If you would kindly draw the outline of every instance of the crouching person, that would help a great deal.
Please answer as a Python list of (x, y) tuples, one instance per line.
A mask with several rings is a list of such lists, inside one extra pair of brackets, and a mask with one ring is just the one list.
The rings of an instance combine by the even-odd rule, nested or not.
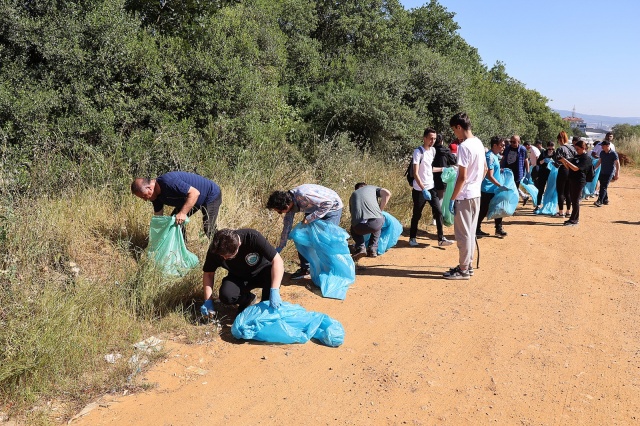
[(272, 308), (278, 309), (282, 301), (279, 292), (284, 270), (283, 260), (272, 245), (268, 243), (265, 237), (257, 231), (252, 229), (223, 229), (216, 232), (208, 249), (203, 269), (203, 277), (204, 303), (201, 308), (201, 313), (208, 316), (214, 312), (212, 297), (215, 273), (219, 267), (228, 271), (228, 275), (222, 280), (219, 295), (221, 302), (227, 305), (238, 304), (238, 313), (252, 304), (256, 296), (250, 292), (254, 288), (262, 288), (261, 301), (269, 300)]
[[(355, 251), (353, 255), (353, 260), (358, 260), (364, 256), (377, 257), (378, 242), (385, 219), (382, 213), (391, 196), (391, 192), (386, 189), (370, 185), (360, 182), (355, 185), (355, 190), (352, 194), (349, 201), (349, 205), (351, 216), (351, 227), (350, 231), (355, 243)], [(371, 235), (368, 244), (368, 248), (365, 248), (365, 235)], [(380, 203), (377, 202), (379, 197)]]

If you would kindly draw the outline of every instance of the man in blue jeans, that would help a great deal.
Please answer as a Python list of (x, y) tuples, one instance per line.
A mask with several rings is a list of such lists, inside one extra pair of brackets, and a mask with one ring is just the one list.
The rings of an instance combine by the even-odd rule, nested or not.
[(182, 171), (174, 171), (161, 175), (155, 179), (143, 178), (136, 178), (131, 184), (131, 193), (142, 199), (153, 203), (154, 215), (163, 215), (164, 205), (174, 206), (171, 216), (175, 215), (176, 224), (182, 225), (187, 218), (199, 210), (203, 213), (203, 230), (209, 239), (216, 230), (216, 224), (221, 202), (221, 191), (219, 186), (211, 180), (196, 174)]
[[(285, 214), (283, 221), (283, 228), (280, 243), (276, 249), (279, 254), (286, 245), (293, 223), (295, 212), (303, 212), (305, 216), (303, 220), (304, 225), (317, 220), (325, 220), (339, 226), (343, 208), (343, 203), (336, 192), (323, 186), (312, 184), (304, 184), (287, 191), (274, 191), (269, 197), (266, 208), (273, 210), (280, 214)], [(299, 253), (300, 268), (291, 275), (291, 279), (296, 280), (310, 277), (308, 260)]]
[(598, 207), (609, 204), (608, 195), (608, 186), (610, 182), (618, 179), (619, 177), (620, 164), (618, 154), (610, 148), (610, 140), (606, 139), (601, 142), (602, 150), (595, 168), (601, 167), (599, 178), (600, 188), (598, 198), (598, 200), (593, 204)]

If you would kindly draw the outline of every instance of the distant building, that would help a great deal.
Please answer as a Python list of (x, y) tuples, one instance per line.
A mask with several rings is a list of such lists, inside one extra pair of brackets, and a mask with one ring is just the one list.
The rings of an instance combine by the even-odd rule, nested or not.
[(569, 117), (564, 117), (563, 120), (569, 122), (571, 128), (577, 128), (583, 132), (585, 132), (587, 127), (587, 123), (581, 118), (573, 116)]

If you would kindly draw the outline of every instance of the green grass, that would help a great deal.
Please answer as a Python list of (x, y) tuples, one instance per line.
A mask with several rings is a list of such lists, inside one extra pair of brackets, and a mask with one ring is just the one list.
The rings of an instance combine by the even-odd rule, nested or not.
[[(132, 344), (152, 335), (184, 335), (189, 343), (213, 338), (205, 335), (207, 328), (196, 325), (195, 312), (201, 301), (201, 274), (199, 267), (180, 279), (169, 279), (159, 274), (147, 260), (145, 253), (152, 210), (151, 205), (131, 195), (127, 189), (130, 176), (99, 188), (69, 185), (58, 197), (42, 195), (7, 200), (0, 211), (0, 404), (11, 415), (24, 415), (30, 424), (48, 424), (69, 418), (84, 404), (101, 393), (139, 387), (137, 380), (126, 381), (132, 371), (126, 362), (134, 352)], [(268, 196), (275, 189), (287, 189), (303, 183), (319, 183), (337, 191), (345, 203), (342, 226), (349, 229), (348, 200), (355, 183), (361, 181), (385, 187), (393, 194), (387, 210), (404, 223), (408, 223), (412, 206), (407, 183), (403, 176), (405, 163), (386, 163), (356, 149), (345, 138), (314, 145), (307, 162), (297, 157), (264, 171), (245, 167), (219, 174), (212, 170), (199, 171), (202, 175), (217, 176), (224, 196), (217, 227), (252, 227), (262, 232), (274, 243), (278, 242), (283, 218), (263, 207)], [(203, 261), (208, 241), (202, 234), (199, 212), (188, 227), (188, 248)], [(296, 260), (294, 244), (289, 243), (282, 255), (290, 269)], [(119, 353), (123, 357), (115, 364), (105, 363), (104, 354)], [(53, 401), (61, 408), (54, 416), (48, 404)], [(427, 213), (423, 221), (431, 221)]]

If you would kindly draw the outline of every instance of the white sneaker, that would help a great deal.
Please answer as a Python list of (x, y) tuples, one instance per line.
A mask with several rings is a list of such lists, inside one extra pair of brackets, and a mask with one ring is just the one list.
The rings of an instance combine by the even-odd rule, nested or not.
[(453, 244), (453, 242), (444, 237), (443, 238), (443, 239), (438, 242), (438, 246), (442, 247), (449, 246)]
[(409, 245), (413, 247), (418, 246), (419, 244), (416, 240), (415, 238), (410, 238), (409, 241)]
[(435, 219), (433, 219), (432, 224), (432, 225), (436, 226), (434, 225), (437, 225), (437, 223)]

